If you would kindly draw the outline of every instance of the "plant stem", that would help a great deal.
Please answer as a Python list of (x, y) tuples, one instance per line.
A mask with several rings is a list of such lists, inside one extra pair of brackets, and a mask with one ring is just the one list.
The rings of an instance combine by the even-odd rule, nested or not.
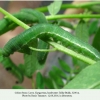
[(16, 18), (6, 11), (0, 7), (0, 12), (1, 12), (6, 15), (8, 15), (5, 17), (7, 17), (16, 23), (20, 26), (24, 28), (25, 29), (31, 28), (29, 26), (25, 24), (21, 21)]
[(57, 50), (56, 48), (50, 49), (37, 49), (32, 47), (28, 47), (32, 50), (42, 52), (53, 52)]
[(46, 16), (46, 19), (49, 20), (58, 19), (71, 18), (100, 18), (100, 14), (72, 14), (68, 15), (56, 15), (52, 16), (54, 15), (50, 16)]
[[(46, 16), (46, 19), (49, 20), (58, 19), (71, 18), (100, 18), (100, 14), (72, 14), (68, 15), (58, 15), (50, 16)], [(29, 26), (23, 23), (21, 22), (23, 21), (18, 20), (17, 22), (14, 16), (10, 16), (12, 15), (10, 14), (6, 11), (4, 9), (0, 8), (0, 11), (4, 14), (8, 16), (5, 16), (10, 18), (8, 19), (10, 19), (19, 25), (25, 29), (28, 29), (29, 27)], [(20, 23), (21, 24), (19, 24), (19, 23)]]
[(48, 42), (51, 46), (52, 44), (52, 46), (60, 51), (64, 52), (65, 54), (69, 54), (71, 56), (76, 58), (89, 64), (93, 64), (97, 62), (89, 58), (75, 52), (61, 45), (54, 42)]
[(34, 82), (33, 78), (32, 80), (31, 78), (32, 84), (32, 89), (35, 89)]
[[(89, 3), (76, 4), (62, 4), (61, 9), (74, 8), (88, 8), (94, 5), (99, 4), (100, 4), (100, 2), (87, 2)], [(36, 8), (36, 10), (38, 10), (42, 12), (47, 12), (48, 10), (47, 6), (43, 7)]]
[[(97, 63), (95, 61), (89, 58), (75, 52), (61, 45), (54, 42), (48, 42), (48, 43), (60, 51), (61, 51), (72, 56), (85, 62), (89, 64), (92, 64)], [(12, 15), (1, 8), (0, 7), (0, 11), (4, 14), (10, 19), (16, 23), (20, 26), (24, 28), (24, 29), (29, 29), (30, 27), (22, 22), (20, 20), (16, 18)], [(23, 26), (24, 24), (24, 27)]]

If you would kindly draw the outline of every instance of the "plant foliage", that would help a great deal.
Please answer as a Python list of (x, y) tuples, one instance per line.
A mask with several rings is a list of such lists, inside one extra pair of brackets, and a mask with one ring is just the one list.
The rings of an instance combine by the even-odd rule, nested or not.
[[(11, 30), (13, 30), (18, 26), (22, 26), (25, 30), (24, 32), (8, 41), (4, 47), (5, 48), (0, 48), (0, 62), (4, 67), (5, 69), (14, 75), (17, 79), (20, 84), (24, 81), (24, 77), (28, 77), (32, 80), (33, 79), (33, 75), (36, 73), (35, 81), (36, 82), (32, 81), (32, 85), (36, 83), (33, 88), (40, 89), (46, 89), (44, 88), (53, 89), (96, 89), (100, 88), (100, 79), (99, 81), (100, 74), (99, 69), (100, 71), (100, 44), (99, 40), (100, 36), (100, 31), (99, 20), (96, 18), (100, 18), (99, 12), (100, 14), (100, 6), (96, 5), (100, 3), (100, 2), (90, 2), (83, 4), (76, 6), (78, 5), (68, 4), (63, 4), (62, 0), (58, 1), (56, 0), (46, 7), (36, 8), (35, 10), (26, 8), (21, 10), (17, 13), (11, 14), (4, 10), (5, 9), (0, 8), (0, 12), (1, 12), (7, 16), (0, 20), (0, 35), (2, 35)], [(73, 67), (71, 66), (66, 62), (60, 58), (58, 59), (59, 65), (61, 67), (55, 66), (57, 65), (52, 66), (51, 70), (49, 71), (47, 76), (43, 75), (40, 71), (42, 70), (45, 65), (46, 60), (48, 55), (48, 51), (53, 51), (48, 48), (51, 46), (54, 47), (53, 52), (54, 50), (58, 50), (61, 52), (70, 56), (71, 56), (72, 60)], [(66, 7), (69, 8), (82, 8), (87, 11), (87, 13), (79, 14), (68, 15), (58, 14), (58, 12), (62, 9), (66, 9)], [(13, 63), (9, 56), (14, 52), (16, 52), (16, 51), (20, 52), (24, 54), (24, 64), (19, 64), (18, 66)], [(73, 24), (72, 23), (62, 20), (64, 18), (78, 18), (80, 22)], [(74, 31), (75, 35), (69, 35), (72, 33), (66, 32), (62, 29), (60, 27), (68, 28)], [(24, 87), (19, 85), (15, 85), (11, 88), (16, 89), (24, 89)], [(92, 35), (95, 37), (92, 40), (92, 46), (89, 42), (89, 40)], [(49, 12), (50, 16), (46, 16), (44, 12)], [(35, 34), (34, 31), (32, 34), (34, 35), (30, 35), (34, 27)], [(38, 28), (40, 24), (41, 28), (39, 30)], [(32, 27), (28, 26), (29, 24), (33, 26)], [(36, 34), (40, 32), (39, 36)], [(34, 50), (30, 49), (32, 48), (36, 48)], [(93, 12), (97, 12), (94, 15)], [(66, 33), (61, 33), (64, 32)]]

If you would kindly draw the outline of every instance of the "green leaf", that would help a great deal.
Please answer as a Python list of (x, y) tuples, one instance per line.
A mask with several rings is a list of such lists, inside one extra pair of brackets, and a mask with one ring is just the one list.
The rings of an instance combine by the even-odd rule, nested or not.
[(76, 75), (78, 73), (88, 65), (87, 63), (81, 61), (74, 58), (73, 57), (73, 61), (74, 69), (73, 71)]
[(64, 86), (64, 84), (61, 78), (61, 77), (58, 76), (57, 73), (56, 74), (54, 70), (51, 70), (49, 73), (50, 78), (53, 80), (57, 87), (58, 88), (62, 88), (60, 87)]
[(32, 78), (33, 73), (39, 68), (37, 68), (37, 64), (36, 53), (34, 51), (31, 55), (25, 54), (24, 53), (25, 64), (24, 62), (25, 70), (25, 75), (30, 78)]
[(97, 20), (95, 20), (91, 22), (89, 26), (89, 33), (90, 35), (96, 32), (97, 32), (98, 26), (98, 22), (100, 21)]
[(27, 55), (27, 54), (24, 55), (25, 61), (25, 66), (24, 64), (25, 68), (25, 74), (28, 78), (32, 78), (33, 75), (36, 70), (39, 70), (43, 68), (45, 66), (43, 65), (39, 65), (36, 54), (37, 53), (33, 51), (31, 55)]
[[(9, 57), (5, 57), (1, 60), (0, 61), (1, 63), (5, 69), (11, 73), (17, 78), (20, 83), (23, 82), (24, 78), (23, 74), (19, 68), (15, 65)], [(1, 58), (1, 57), (0, 56), (0, 58)]]
[(62, 20), (58, 20), (58, 24), (59, 26), (63, 26), (71, 29), (74, 29), (73, 25), (70, 23), (66, 21)]
[(50, 89), (54, 89), (53, 83), (51, 78), (49, 77), (43, 77), (44, 79), (44, 83), (46, 88)]
[(19, 64), (18, 67), (21, 71), (23, 74), (24, 75), (25, 75), (24, 71), (25, 73), (25, 68), (24, 64)]
[(76, 75), (74, 79), (64, 86), (64, 89), (87, 89), (94, 88), (98, 85), (100, 85), (100, 61), (96, 63), (87, 67), (81, 71), (78, 75)]
[(3, 61), (3, 57), (4, 56), (0, 55), (0, 62)]
[(15, 85), (11, 88), (14, 89), (26, 89), (24, 87), (17, 85)]
[[(92, 11), (87, 10), (89, 9), (84, 9), (84, 10), (83, 14), (88, 15), (92, 14)], [(84, 18), (81, 20), (85, 20), (83, 21), (87, 22), (92, 18)]]
[(95, 47), (98, 51), (100, 51), (100, 26), (95, 36), (92, 44), (94, 48)]
[(98, 85), (93, 88), (95, 89), (100, 89), (100, 83), (99, 85), (97, 84)]
[(59, 0), (54, 0), (54, 2), (52, 3), (47, 7), (50, 14), (52, 15), (56, 15), (59, 11), (62, 4), (62, 0), (57, 1)]
[(77, 26), (75, 32), (76, 36), (82, 40), (86, 42), (88, 42), (89, 38), (89, 33), (87, 25), (84, 20), (80, 20), (80, 21)]
[[(33, 75), (35, 71), (40, 69), (43, 68), (44, 65), (40, 65), (38, 62), (37, 55), (37, 51), (34, 51), (32, 50), (30, 55), (26, 54), (24, 54), (24, 61), (25, 59), (24, 63), (25, 69), (25, 74), (28, 78), (32, 78)], [(36, 48), (37, 48), (37, 40), (33, 40), (33, 42), (30, 42), (33, 44), (29, 46)]]
[(67, 63), (63, 60), (59, 58), (58, 60), (60, 65), (63, 70), (69, 73), (71, 72), (71, 69), (69, 65), (67, 65)]
[(30, 78), (32, 78), (34, 72), (39, 69), (38, 60), (37, 59), (36, 52), (34, 50), (31, 55), (25, 54), (24, 53), (25, 64), (24, 62), (25, 70), (25, 75)]
[(44, 85), (44, 80), (42, 75), (39, 71), (36, 75), (36, 88), (39, 89), (44, 89), (45, 88)]
[(52, 69), (58, 76), (63, 78), (67, 79), (67, 74), (64, 73), (60, 68), (53, 66)]
[(100, 5), (96, 5), (89, 7), (89, 9), (95, 12), (100, 13)]

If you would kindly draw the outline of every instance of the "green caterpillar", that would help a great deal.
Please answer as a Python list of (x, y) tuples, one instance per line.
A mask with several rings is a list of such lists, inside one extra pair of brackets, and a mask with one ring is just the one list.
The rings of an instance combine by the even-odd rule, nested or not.
[[(42, 22), (42, 24), (44, 20), (39, 16), (41, 16), (39, 11), (38, 10), (36, 14), (36, 10), (30, 9), (22, 9), (20, 12), (12, 14), (12, 15), (23, 22), (27, 24), (32, 24), (36, 22), (40, 22), (38, 23)], [(12, 21), (8, 18), (4, 18), (0, 20), (0, 35), (1, 35), (11, 30), (15, 29), (18, 25)], [(60, 26), (68, 27), (72, 29), (73, 29), (73, 26), (69, 23), (62, 20), (60, 20), (52, 22), (53, 24), (57, 23), (59, 27)], [(41, 14), (43, 15), (42, 12)], [(38, 18), (40, 19), (37, 19)]]
[[(22, 12), (30, 14), (38, 19), (38, 23), (48, 23), (48, 22), (45, 17), (44, 14), (36, 10), (31, 9), (27, 9), (23, 8), (25, 9), (21, 9), (21, 13)], [(41, 64), (44, 64), (47, 57), (48, 52), (38, 52), (37, 55), (38, 62)], [(38, 49), (48, 49), (49, 47), (49, 45), (45, 42), (39, 39), (38, 44)]]
[(32, 40), (38, 38), (43, 39), (41, 40), (46, 41), (50, 39), (52, 40), (50, 41), (54, 41), (56, 42), (60, 41), (62, 45), (67, 47), (71, 49), (72, 50), (77, 51), (75, 52), (81, 53), (86, 56), (90, 58), (92, 57), (92, 59), (96, 60), (96, 61), (100, 59), (100, 54), (97, 50), (87, 43), (84, 42), (79, 39), (68, 32), (64, 30), (58, 26), (50, 24), (46, 24), (48, 23), (44, 24), (38, 24), (32, 27), (27, 30), (26, 30), (17, 36), (8, 41), (7, 43), (1, 51), (1, 54), (5, 55), (3, 56), (8, 56), (16, 51), (20, 50), (21, 48)]
[[(32, 23), (38, 21), (38, 23), (48, 23), (48, 22), (45, 17), (44, 14), (36, 10), (30, 9), (23, 9), (19, 12), (12, 15), (24, 22), (28, 24), (28, 23)], [(0, 28), (0, 35), (1, 35), (6, 32), (12, 29), (13, 29), (18, 26), (18, 25), (9, 19), (7, 18), (3, 18), (5, 19), (0, 20), (0, 26), (3, 26), (1, 27)], [(48, 53), (46, 52), (43, 53), (39, 52), (38, 51), (37, 56), (39, 63), (43, 64), (45, 61)], [(38, 48), (41, 49), (45, 48), (45, 49), (49, 48), (49, 45), (43, 41), (39, 40), (38, 43)], [(19, 51), (21, 52), (30, 54), (29, 53), (30, 51), (29, 52), (29, 47), (26, 51), (27, 45), (21, 50)], [(43, 45), (40, 45), (41, 44)]]
[[(18, 25), (9, 19), (8, 18), (4, 18), (0, 20), (0, 35), (1, 35), (9, 31), (10, 30), (11, 30), (17, 27)], [(13, 15), (13, 16), (17, 18), (23, 22), (27, 24), (31, 24), (37, 21), (37, 18), (34, 16), (25, 12), (19, 12), (11, 15)]]

